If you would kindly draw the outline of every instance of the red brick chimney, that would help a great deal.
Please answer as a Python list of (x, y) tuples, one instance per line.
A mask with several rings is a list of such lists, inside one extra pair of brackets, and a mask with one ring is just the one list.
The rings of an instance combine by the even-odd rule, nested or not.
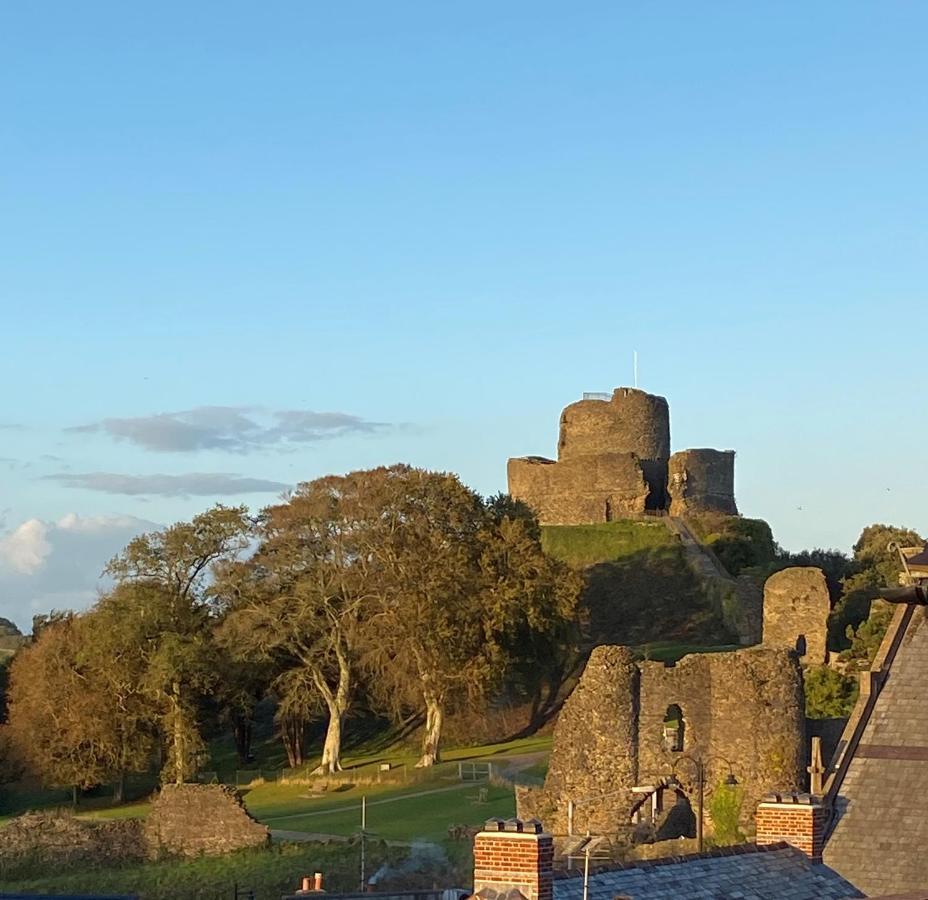
[(476, 835), (474, 845), (474, 893), (484, 900), (494, 900), (516, 890), (529, 900), (553, 900), (553, 868), (554, 848), (552, 835), (543, 832), (541, 823), (537, 819), (522, 820), (514, 818), (509, 820), (491, 819), (486, 822), (483, 830)]
[(828, 811), (819, 797), (807, 793), (789, 794), (774, 794), (767, 795), (758, 807), (756, 818), (756, 844), (769, 844), (783, 841), (805, 852), (813, 862), (822, 862), (824, 834), (828, 819)]

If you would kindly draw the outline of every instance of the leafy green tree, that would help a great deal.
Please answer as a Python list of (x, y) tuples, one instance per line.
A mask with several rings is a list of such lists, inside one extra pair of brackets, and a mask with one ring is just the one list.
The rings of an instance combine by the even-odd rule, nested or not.
[(743, 804), (743, 788), (738, 785), (731, 785), (721, 782), (714, 788), (709, 804), (709, 811), (713, 826), (713, 843), (720, 846), (744, 843), (745, 837), (740, 828), (740, 817)]
[(531, 703), (527, 733), (542, 725), (554, 711), (562, 687), (568, 675), (579, 663), (580, 625), (578, 619), (579, 600), (584, 584), (583, 575), (544, 553), (541, 546), (541, 531), (534, 513), (529, 508), (506, 495), (497, 495), (486, 500), (488, 522), (482, 533), (481, 570), (487, 599), (508, 613), (509, 619), (503, 619), (500, 640), (506, 665), (507, 680), (527, 693)]
[(918, 533), (910, 529), (880, 524), (875, 524), (865, 528), (853, 548), (854, 554), (850, 571), (844, 580), (842, 597), (834, 609), (829, 624), (829, 640), (832, 646), (846, 648), (858, 626), (868, 618), (872, 601), (879, 597), (881, 588), (898, 586), (902, 565), (897, 551), (889, 549), (891, 543), (901, 546), (922, 546), (925, 542)]
[(119, 778), (126, 772), (146, 766), (151, 752), (150, 733), (136, 703), (118, 689), (124, 661), (99, 654), (100, 623), (91, 615), (66, 617), (43, 629), (37, 641), (17, 654), (11, 669), (8, 734), (16, 752), (48, 784), (86, 788)]
[(7, 692), (9, 676), (9, 670), (12, 657), (7, 655), (0, 656), (0, 725), (6, 721), (7, 711)]
[(838, 550), (816, 548), (809, 551), (785, 554), (780, 557), (781, 564), (777, 568), (783, 568), (795, 566), (802, 567), (815, 567), (821, 569), (825, 576), (832, 604), (836, 604), (840, 598), (844, 587), (844, 580), (855, 571), (855, 564), (846, 554)]
[(856, 702), (858, 691), (858, 683), (856, 679), (845, 675), (827, 666), (817, 666), (806, 669), (804, 675), (804, 684), (806, 716), (813, 719), (828, 718), (841, 718), (849, 716)]
[(160, 729), (168, 751), (163, 778), (180, 784), (195, 773), (204, 745), (198, 720), (198, 704), (215, 684), (217, 676), (215, 650), (212, 640), (212, 614), (209, 577), (215, 565), (234, 558), (246, 548), (252, 524), (245, 508), (218, 505), (186, 522), (178, 523), (160, 531), (136, 537), (107, 567), (107, 573), (117, 581), (117, 587), (98, 604), (98, 609), (143, 659), (143, 685), (158, 711)]
[(764, 520), (735, 517), (725, 517), (719, 530), (708, 535), (705, 541), (728, 571), (733, 575), (738, 575), (744, 568), (770, 565), (776, 558), (778, 550), (769, 525)]
[(25, 766), (10, 733), (9, 727), (5, 725), (0, 725), (0, 786), (18, 781), (25, 772)]
[(841, 653), (841, 660), (849, 664), (851, 670), (861, 670), (868, 669), (875, 658), (894, 613), (894, 605), (884, 601), (876, 601), (872, 604), (870, 615), (856, 627), (847, 626), (847, 635), (852, 645)]
[(429, 766), (438, 761), (445, 713), (458, 702), (484, 700), (510, 670), (519, 635), (561, 628), (575, 616), (580, 584), (574, 575), (547, 558), (541, 549), (536, 522), (529, 517), (500, 514), (501, 502), (487, 504), (453, 475), (395, 466), (368, 473), (368, 498), (378, 511), (366, 550), (373, 563), (370, 587), (374, 595), (365, 618), (366, 663), (374, 690), (397, 711), (416, 707), (424, 713), (423, 747), (417, 766)]
[(327, 727), (319, 773), (340, 771), (343, 727), (355, 691), (358, 630), (362, 608), (368, 597), (372, 561), (365, 550), (376, 510), (369, 502), (364, 472), (342, 476), (331, 476), (301, 485), (287, 502), (265, 509), (256, 532), (260, 542), (255, 554), (246, 562), (227, 567), (214, 590), (229, 611), (220, 632), (222, 643), (241, 658), (261, 661), (277, 673), (273, 687), (279, 699), (278, 722), (291, 765), (302, 761), (302, 736), (309, 713), (324, 704), (327, 715)]

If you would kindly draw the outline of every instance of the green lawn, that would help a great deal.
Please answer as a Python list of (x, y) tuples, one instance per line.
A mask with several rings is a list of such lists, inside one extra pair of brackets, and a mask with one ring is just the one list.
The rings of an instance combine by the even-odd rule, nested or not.
[[(418, 790), (371, 791), (357, 788), (345, 802), (337, 804), (326, 801), (299, 800), (293, 804), (293, 797), (284, 798), (278, 793), (287, 786), (273, 786), (277, 791), (253, 790), (246, 798), (250, 811), (273, 829), (349, 836), (359, 832), (361, 823), (361, 795), (367, 797), (367, 830), (379, 838), (402, 841), (423, 840), (439, 842), (447, 840), (449, 825), (479, 825), (491, 817), (509, 818), (515, 814), (514, 792), (511, 788), (477, 783), (442, 784), (436, 787), (421, 785)], [(300, 804), (305, 812), (280, 813), (283, 808), (293, 808)]]
[[(201, 858), (189, 861), (167, 861), (117, 868), (64, 873), (45, 873), (34, 879), (2, 882), (2, 889), (7, 892), (92, 893), (136, 893), (143, 900), (227, 900), (232, 897), (234, 885), (255, 890), (256, 900), (279, 900), (281, 894), (293, 891), (298, 887), (302, 876), (318, 871), (325, 873), (327, 889), (331, 891), (357, 890), (359, 879), (358, 848), (342, 844), (315, 844), (281, 844), (264, 851), (246, 851), (221, 857)], [(372, 842), (368, 847), (369, 872), (374, 872), (385, 860), (398, 861), (404, 855), (402, 849), (391, 849)]]
[(569, 526), (546, 526), (542, 528), (542, 543), (546, 552), (574, 566), (582, 567), (605, 561), (613, 560), (640, 552), (673, 545), (676, 540), (664, 523), (632, 520), (623, 520), (609, 523)]
[(740, 645), (732, 644), (702, 645), (668, 641), (657, 641), (640, 645), (634, 648), (642, 659), (666, 662), (676, 662), (684, 656), (696, 653), (703, 653), (726, 652), (741, 649)]
[[(454, 824), (476, 825), (493, 816), (510, 817), (515, 813), (514, 792), (510, 787), (459, 782), (458, 761), (494, 762), (502, 771), (512, 765), (511, 760), (530, 754), (548, 754), (551, 746), (551, 735), (544, 735), (484, 746), (453, 748), (444, 752), (444, 762), (430, 770), (414, 770), (416, 753), (402, 749), (394, 753), (347, 757), (341, 784), (330, 786), (329, 790), (313, 794), (310, 785), (267, 781), (243, 789), (245, 803), (251, 814), (274, 829), (350, 836), (359, 831), (361, 798), (366, 797), (368, 804), (368, 829), (383, 838), (393, 840), (423, 839), (437, 841), (446, 839), (448, 826)], [(149, 812), (149, 804), (143, 801), (120, 806), (89, 810), (80, 814), (93, 818), (143, 817)], [(351, 779), (368, 780), (376, 778), (380, 762), (389, 762), (394, 767), (388, 783), (358, 784)], [(525, 771), (542, 777), (548, 763), (544, 757)], [(487, 791), (486, 798), (480, 798), (481, 787)]]

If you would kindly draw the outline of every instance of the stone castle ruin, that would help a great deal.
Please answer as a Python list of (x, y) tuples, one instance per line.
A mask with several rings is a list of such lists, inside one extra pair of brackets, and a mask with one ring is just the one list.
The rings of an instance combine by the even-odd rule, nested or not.
[(686, 758), (695, 752), (707, 760), (706, 789), (708, 795), (732, 773), (743, 790), (742, 825), (749, 828), (755, 807), (773, 784), (800, 791), (804, 778), (805, 719), (801, 672), (796, 654), (787, 648), (760, 647), (724, 653), (692, 654), (671, 667), (655, 661), (636, 661), (629, 647), (601, 646), (593, 650), (579, 683), (565, 703), (556, 723), (549, 770), (543, 788), (520, 790), (519, 815), (537, 816), (556, 834), (621, 834), (633, 821), (637, 803), (660, 788), (672, 773), (679, 779), (679, 795), (692, 802), (696, 793), (696, 771)]
[(557, 461), (536, 456), (509, 459), (508, 466), (509, 494), (535, 508), (542, 524), (590, 524), (664, 511), (676, 516), (709, 511), (737, 515), (734, 491), (734, 450), (692, 449), (671, 454), (669, 407), (666, 399), (637, 389), (620, 387), (610, 395), (584, 395), (584, 399), (567, 406), (561, 414)]
[[(757, 805), (769, 790), (801, 791), (806, 780), (807, 729), (801, 668), (825, 663), (829, 594), (821, 569), (795, 566), (776, 573), (765, 582), (762, 644), (741, 650), (687, 655), (674, 664), (637, 659), (630, 647), (605, 645), (594, 648), (576, 687), (563, 706), (554, 729), (554, 745), (544, 787), (519, 789), (519, 815), (537, 816), (557, 835), (580, 834), (623, 835), (644, 824), (652, 830), (644, 840), (662, 840), (685, 832), (664, 832), (680, 823), (671, 813), (681, 800), (694, 824), (692, 805), (697, 793), (693, 758), (706, 760), (706, 794), (709, 798), (729, 774), (736, 778), (742, 798), (741, 827), (749, 832)], [(679, 782), (673, 790), (666, 788), (672, 773)]]

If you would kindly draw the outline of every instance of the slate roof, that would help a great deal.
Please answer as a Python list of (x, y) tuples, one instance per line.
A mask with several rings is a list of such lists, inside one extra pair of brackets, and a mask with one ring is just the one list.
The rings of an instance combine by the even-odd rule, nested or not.
[[(845, 900), (864, 896), (827, 866), (812, 864), (804, 853), (784, 843), (731, 855), (717, 856), (706, 855), (671, 862), (658, 860), (591, 875), (589, 879), (589, 900), (614, 900), (625, 897), (634, 900)], [(554, 881), (554, 900), (583, 900), (583, 877), (571, 877)]]
[[(825, 844), (824, 861), (871, 896), (896, 894), (928, 888), (928, 820), (923, 807), (928, 792), (928, 624), (924, 605), (904, 611), (909, 618), (897, 651), (888, 668), (883, 685), (834, 799), (835, 813), (833, 829)], [(891, 637), (891, 627), (881, 653)]]
[(928, 568), (928, 546), (920, 552), (906, 559), (906, 563), (909, 567)]

